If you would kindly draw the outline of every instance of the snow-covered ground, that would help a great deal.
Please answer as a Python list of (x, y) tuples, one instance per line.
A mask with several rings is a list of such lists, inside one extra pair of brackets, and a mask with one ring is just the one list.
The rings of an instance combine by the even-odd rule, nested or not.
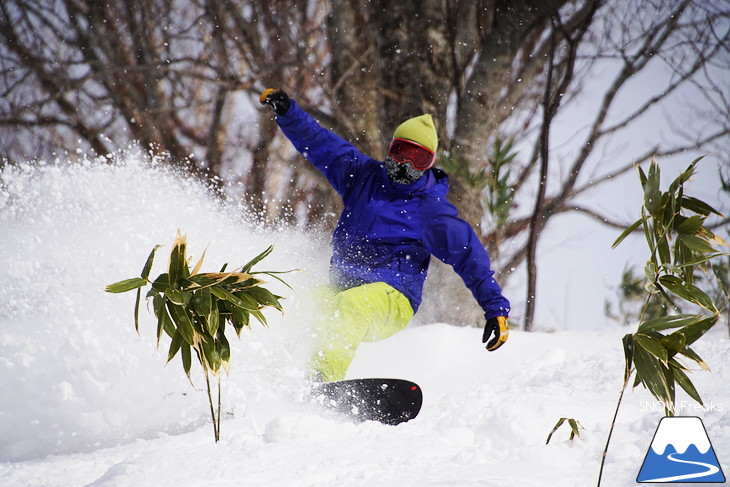
[[(6, 167), (0, 178), (0, 486), (298, 486), (530, 486), (583, 487), (595, 485), (602, 453), (622, 380), (623, 358), (620, 339), (627, 329), (537, 333), (513, 332), (508, 343), (496, 353), (486, 353), (481, 342), (481, 330), (438, 323), (412, 327), (386, 341), (362, 345), (348, 375), (352, 377), (401, 377), (417, 381), (424, 390), (424, 407), (416, 420), (394, 427), (373, 423), (356, 424), (304, 405), (303, 366), (307, 350), (305, 290), (326, 280), (327, 253), (322, 252), (323, 237), (292, 230), (260, 231), (240, 218), (241, 209), (217, 204), (203, 187), (130, 155), (122, 163)], [(184, 376), (177, 358), (165, 367), (166, 345), (155, 351), (154, 321), (144, 308), (140, 337), (133, 331), (133, 294), (111, 295), (102, 291), (106, 284), (137, 275), (153, 245), (163, 244), (152, 276), (163, 270), (176, 229), (188, 235), (190, 253), (195, 260), (209, 242), (205, 270), (242, 264), (273, 242), (276, 252), (258, 267), (262, 270), (305, 269), (285, 277), (295, 289), (294, 293), (273, 282), (271, 288), (287, 297), (284, 317), (269, 312), (270, 328), (258, 326), (235, 339), (231, 373), (223, 381), (224, 417), (219, 444), (214, 443), (203, 379), (195, 373), (193, 388)], [(701, 417), (726, 476), (730, 471), (730, 340), (721, 324), (695, 346), (713, 370), (690, 375), (707, 404), (704, 410), (681, 392), (678, 396), (678, 414)], [(606, 462), (603, 486), (633, 485), (664, 410), (641, 388), (625, 394)], [(566, 424), (545, 444), (548, 433), (561, 417), (573, 417), (582, 424), (581, 438), (570, 443)]]

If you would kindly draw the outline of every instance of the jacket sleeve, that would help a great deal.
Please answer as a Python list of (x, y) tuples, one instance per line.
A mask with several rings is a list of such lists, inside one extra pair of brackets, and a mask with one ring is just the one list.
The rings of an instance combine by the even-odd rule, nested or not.
[(462, 279), (484, 311), (486, 319), (498, 316), (508, 316), (510, 309), (510, 303), (503, 295), (500, 287), (494, 278), (494, 273), (491, 269), (489, 255), (468, 222), (459, 217), (456, 208), (444, 198), (440, 198), (437, 203), (433, 202), (428, 203), (424, 216), (432, 222), (425, 221), (422, 236), (422, 242), (431, 253), (445, 263), (453, 267), (455, 271)]
[(291, 105), (286, 114), (277, 116), (276, 121), (285, 136), (291, 141), (295, 148), (321, 172), (338, 193), (342, 196), (347, 192), (354, 180), (359, 167), (371, 159), (359, 152), (353, 145), (334, 133), (322, 127), (308, 114), (300, 108), (293, 99)]

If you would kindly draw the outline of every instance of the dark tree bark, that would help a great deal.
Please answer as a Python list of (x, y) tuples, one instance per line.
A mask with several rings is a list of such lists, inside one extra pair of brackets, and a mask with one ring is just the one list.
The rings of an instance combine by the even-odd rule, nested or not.
[[(120, 0), (112, 3), (87, 0), (4, 0), (0, 10), (0, 164), (34, 158), (54, 159), (56, 154), (106, 155), (133, 144), (168, 156), (168, 161), (224, 186), (244, 188), (239, 192), (263, 224), (294, 220), (298, 225), (331, 227), (341, 206), (323, 177), (287, 148), (269, 113), (258, 106), (258, 94), (267, 87), (284, 88), (320, 122), (355, 143), (361, 151), (382, 159), (395, 127), (408, 117), (430, 112), (436, 120), (442, 157), (460, 169), (452, 173), (450, 198), (490, 250), (508, 241), (495, 265), (502, 283), (507, 271), (535, 257), (538, 234), (555, 215), (576, 210), (610, 221), (601, 209), (575, 203), (578, 196), (632, 169), (628, 160), (604, 169), (588, 184), (582, 179), (601, 141), (617, 136), (684, 86), (700, 90), (711, 110), (701, 115), (711, 128), (691, 135), (677, 122), (677, 138), (648, 148), (634, 159), (638, 162), (695, 148), (723, 148), (729, 132), (727, 86), (728, 9), (720, 0), (653, 2), (634, 0), (433, 0), (392, 2), (253, 0)], [(592, 49), (578, 55), (581, 66), (590, 66), (590, 59), (613, 59), (621, 65), (610, 82), (598, 110), (588, 118), (585, 138), (573, 155), (555, 163), (561, 174), (541, 198), (539, 212), (516, 212), (497, 233), (484, 227), (483, 184), (478, 175), (489, 169), (489, 150), (495, 137), (513, 137), (533, 146), (531, 154), (519, 153), (509, 183), (521, 208), (531, 205), (541, 153), (539, 109), (546, 82), (550, 19), (559, 14), (562, 21), (552, 64), (559, 80), (570, 64), (570, 42), (586, 26)], [(425, 320), (481, 324), (480, 311), (454, 273), (436, 263), (428, 281), (427, 302), (419, 313)], [(625, 116), (608, 118), (622, 91), (651, 63), (661, 61), (675, 73), (670, 82)], [(561, 111), (582, 84), (585, 67), (565, 86)]]

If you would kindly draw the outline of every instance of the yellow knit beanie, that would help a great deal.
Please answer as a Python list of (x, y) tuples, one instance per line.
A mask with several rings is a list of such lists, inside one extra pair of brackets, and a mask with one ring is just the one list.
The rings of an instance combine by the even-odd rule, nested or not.
[(408, 119), (399, 125), (392, 136), (396, 138), (406, 139), (417, 143), (430, 149), (435, 153), (438, 146), (438, 137), (431, 114), (425, 114), (420, 116)]

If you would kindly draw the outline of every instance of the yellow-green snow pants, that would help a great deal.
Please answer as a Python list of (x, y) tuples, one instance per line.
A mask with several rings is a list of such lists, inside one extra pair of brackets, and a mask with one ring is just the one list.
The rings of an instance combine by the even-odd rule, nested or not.
[(413, 316), (413, 310), (407, 298), (400, 292), (382, 281), (359, 286), (342, 291), (331, 287), (322, 287), (317, 289), (315, 295), (317, 302), (317, 319), (314, 332), (314, 346), (310, 367), (312, 375), (323, 381), (343, 380), (361, 341), (371, 342), (385, 339), (405, 328)]

